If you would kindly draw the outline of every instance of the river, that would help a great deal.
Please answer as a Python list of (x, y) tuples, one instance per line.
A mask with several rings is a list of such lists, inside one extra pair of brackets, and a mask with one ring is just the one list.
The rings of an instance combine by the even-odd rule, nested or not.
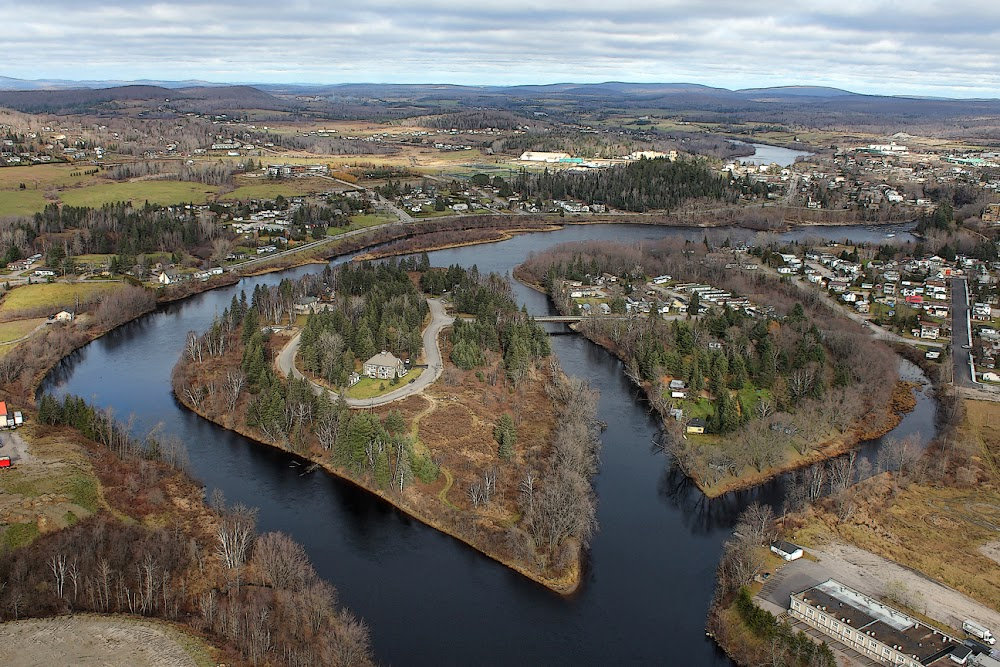
[[(314, 265), (254, 278), (162, 308), (95, 341), (67, 358), (47, 379), (43, 390), (80, 395), (125, 416), (133, 412), (141, 429), (162, 422), (164, 433), (178, 435), (187, 443), (194, 475), (211, 491), (219, 487), (229, 501), (260, 507), (260, 530), (283, 530), (304, 544), (320, 575), (338, 587), (341, 601), (370, 624), (377, 659), (388, 665), (647, 664), (731, 665), (703, 630), (721, 547), (742, 508), (756, 498), (780, 507), (786, 483), (781, 479), (749, 491), (707, 501), (652, 445), (658, 430), (640, 390), (624, 377), (620, 361), (579, 336), (553, 336), (553, 349), (567, 373), (588, 379), (601, 393), (598, 418), (606, 422), (600, 471), (594, 480), (599, 498), (600, 530), (594, 538), (578, 593), (564, 598), (516, 574), (462, 544), (410, 518), (349, 483), (321, 472), (306, 474), (298, 459), (217, 427), (180, 406), (170, 392), (170, 374), (189, 330), (203, 331), (238, 292), (318, 270)], [(565, 241), (596, 239), (635, 241), (678, 234), (700, 239), (705, 231), (635, 225), (591, 225), (520, 236), (504, 242), (430, 253), (433, 265), (460, 264), (508, 274), (528, 254)], [(921, 393), (917, 407), (893, 433), (932, 435), (934, 401)], [(551, 312), (547, 297), (517, 284), (516, 295), (535, 315)], [(835, 228), (835, 238), (864, 238), (864, 227)]]
[[(750, 144), (755, 150), (754, 155), (738, 158), (743, 164), (762, 165), (778, 164), (779, 166), (786, 167), (794, 163), (798, 157), (807, 157), (814, 154), (810, 152), (790, 149), (764, 144), (752, 143)], [(743, 144), (747, 142), (735, 141), (732, 143)]]

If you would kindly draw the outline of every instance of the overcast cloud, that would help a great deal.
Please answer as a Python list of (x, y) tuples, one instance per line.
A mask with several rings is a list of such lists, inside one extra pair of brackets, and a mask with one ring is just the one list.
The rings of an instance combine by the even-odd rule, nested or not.
[(501, 84), (610, 81), (689, 82), (733, 88), (797, 84), (834, 86), (867, 93), (936, 95), (960, 97), (1000, 97), (1000, 3), (995, 0), (950, 2), (853, 0), (827, 1), (718, 0), (705, 3), (686, 0), (518, 0), (463, 2), (457, 0), (329, 2), (313, 0), (134, 2), (123, 0), (95, 3), (84, 0), (0, 0), (1, 75), (20, 78), (203, 80), (225, 82), (367, 82)]

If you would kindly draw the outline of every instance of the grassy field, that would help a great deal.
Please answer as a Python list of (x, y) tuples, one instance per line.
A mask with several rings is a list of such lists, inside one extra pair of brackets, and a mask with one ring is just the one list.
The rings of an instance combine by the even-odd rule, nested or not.
[[(43, 210), (47, 202), (41, 190), (14, 190), (0, 189), (0, 218), (7, 216), (31, 216), (35, 213)], [(1, 173), (7, 170), (0, 170)]]
[[(360, 214), (351, 216), (351, 225), (352, 229), (369, 227), (395, 221), (397, 219), (394, 215), (383, 213), (378, 213), (374, 214)], [(340, 233), (340, 228), (331, 228), (334, 234)]]
[(341, 187), (338, 183), (317, 178), (299, 178), (276, 180), (271, 180), (260, 178), (253, 179), (239, 179), (237, 188), (231, 192), (220, 195), (219, 201), (230, 201), (254, 199), (274, 200), (279, 194), (287, 198), (297, 196), (312, 194)]
[(102, 293), (122, 288), (122, 283), (64, 283), (56, 282), (40, 284), (26, 285), (14, 288), (9, 292), (0, 307), (0, 313), (6, 313), (43, 307), (57, 307), (71, 305), (78, 296), (82, 302), (91, 300)]
[(34, 540), (38, 535), (40, 526), (47, 530), (66, 526), (95, 512), (101, 505), (99, 483), (84, 450), (69, 439), (32, 424), (27, 424), (16, 432), (29, 444), (30, 459), (21, 462), (0, 474), (0, 525), (6, 524), (7, 528), (0, 531), (0, 541), (10, 546), (21, 546)]
[(184, 203), (202, 204), (207, 202), (210, 196), (216, 192), (218, 188), (201, 184), (177, 181), (143, 181), (126, 183), (111, 183), (96, 185), (65, 191), (60, 194), (61, 201), (66, 205), (98, 207), (104, 204), (122, 201), (147, 202), (165, 205)]
[(377, 397), (400, 388), (421, 375), (424, 369), (420, 368), (413, 368), (401, 380), (399, 384), (393, 385), (387, 380), (381, 380), (364, 377), (355, 385), (346, 392), (349, 398), (362, 400)]
[(37, 327), (45, 322), (47, 318), (35, 318), (31, 319), (19, 320), (4, 323), (0, 323), (0, 346), (19, 339), (27, 335)]
[(42, 190), (48, 188), (66, 187), (92, 183), (105, 182), (99, 175), (86, 175), (81, 172), (93, 168), (88, 165), (56, 164), (45, 164), (22, 167), (13, 167), (0, 169), (0, 190), (17, 190), (22, 182), (26, 185), (27, 190)]
[(979, 449), (980, 456), (992, 473), (993, 483), (980, 483), (968, 488), (919, 484), (896, 487), (884, 478), (875, 478), (856, 488), (854, 495), (858, 510), (846, 521), (840, 521), (833, 513), (813, 510), (807, 513), (790, 536), (792, 540), (807, 545), (821, 543), (832, 536), (891, 559), (952, 587), (1000, 611), (1000, 498), (995, 482), (1000, 478), (996, 463), (1000, 454), (1000, 403), (967, 400), (959, 439)]

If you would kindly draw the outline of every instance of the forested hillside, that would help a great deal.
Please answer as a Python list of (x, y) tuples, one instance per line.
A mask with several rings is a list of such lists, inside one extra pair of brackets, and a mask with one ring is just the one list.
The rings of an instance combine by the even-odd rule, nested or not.
[(637, 212), (664, 209), (668, 210), (688, 200), (697, 199), (708, 199), (734, 202), (739, 193), (729, 182), (712, 171), (707, 164), (699, 160), (683, 160), (671, 161), (663, 158), (639, 160), (605, 169), (584, 172), (556, 171), (545, 170), (542, 174), (521, 173), (514, 181), (513, 188), (526, 198), (556, 199), (575, 198), (590, 204), (599, 203), (623, 210)]

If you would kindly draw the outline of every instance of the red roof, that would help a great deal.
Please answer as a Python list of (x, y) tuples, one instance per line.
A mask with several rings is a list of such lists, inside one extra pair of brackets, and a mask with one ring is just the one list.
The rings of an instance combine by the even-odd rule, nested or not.
[(6, 416), (8, 413), (6, 403), (5, 401), (0, 401), (0, 416)]

